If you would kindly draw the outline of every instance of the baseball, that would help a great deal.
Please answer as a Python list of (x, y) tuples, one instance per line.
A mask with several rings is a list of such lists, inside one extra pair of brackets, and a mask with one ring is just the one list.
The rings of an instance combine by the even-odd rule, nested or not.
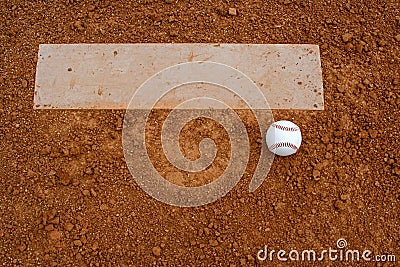
[(280, 156), (288, 156), (296, 153), (300, 146), (302, 141), (302, 137), (300, 129), (297, 125), (292, 122), (284, 120), (273, 122), (267, 131), (266, 136), (266, 142), (269, 150), (273, 153)]

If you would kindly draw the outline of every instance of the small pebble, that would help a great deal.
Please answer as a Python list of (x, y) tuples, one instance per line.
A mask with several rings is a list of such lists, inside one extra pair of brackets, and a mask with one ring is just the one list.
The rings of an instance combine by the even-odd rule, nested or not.
[(155, 256), (159, 257), (161, 254), (161, 248), (157, 246), (158, 247), (153, 247), (152, 251)]
[(340, 197), (340, 198), (342, 201), (346, 201), (350, 199), (350, 195), (348, 194), (342, 194)]
[(89, 5), (87, 9), (89, 12), (92, 11), (94, 11), (96, 8), (97, 7), (93, 5)]
[(345, 204), (340, 200), (336, 200), (334, 204), (334, 206), (337, 210), (341, 211), (345, 209)]
[(26, 246), (23, 242), (18, 248), (20, 252), (21, 252), (25, 251), (26, 247)]
[(66, 223), (64, 227), (65, 230), (70, 231), (73, 229), (74, 225), (71, 223)]
[(236, 8), (229, 8), (228, 13), (230, 14), (228, 15), (236, 16), (237, 15), (237, 11)]
[(59, 180), (64, 186), (66, 186), (71, 182), (71, 178), (69, 174), (61, 170), (59, 170), (56, 172), (56, 176), (60, 179)]
[(50, 225), (46, 225), (45, 228), (46, 231), (50, 231), (49, 232), (54, 230), (54, 228), (53, 224), (48, 224)]
[(218, 246), (218, 241), (216, 240), (210, 240), (209, 243), (211, 246)]
[(350, 33), (346, 33), (342, 35), (342, 37), (343, 41), (347, 43), (348, 42), (352, 39), (353, 35)]
[(170, 36), (173, 37), (177, 37), (179, 35), (177, 31), (173, 30), (172, 29), (169, 33)]
[(247, 260), (250, 262), (256, 261), (255, 260), (255, 259), (252, 255), (248, 254), (247, 256)]
[(92, 188), (90, 191), (91, 195), (94, 197), (98, 196), (97, 195), (96, 191)]
[(49, 238), (52, 240), (57, 240), (61, 238), (61, 232), (57, 231), (51, 231), (49, 234)]
[(81, 240), (74, 240), (74, 242), (73, 242), (75, 246), (79, 246), (78, 247), (82, 246), (82, 244)]
[(315, 169), (314, 171), (313, 169), (313, 176), (314, 178), (318, 178), (320, 175), (320, 171)]

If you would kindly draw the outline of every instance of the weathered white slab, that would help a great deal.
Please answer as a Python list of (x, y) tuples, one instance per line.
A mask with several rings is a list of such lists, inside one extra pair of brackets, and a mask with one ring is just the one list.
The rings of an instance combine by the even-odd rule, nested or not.
[[(225, 64), (242, 72), (252, 79), (262, 92), (272, 109), (291, 109), (320, 110), (324, 108), (322, 73), (318, 45), (278, 45), (256, 44), (79, 44), (44, 44), (39, 47), (34, 100), (34, 108), (39, 109), (126, 109), (134, 93), (147, 79), (168, 67), (181, 63), (199, 61), (215, 62)], [(173, 108), (181, 99), (188, 99), (186, 95), (190, 90), (181, 90), (179, 94), (173, 94), (167, 95), (162, 103), (157, 105), (157, 108)], [(195, 85), (198, 91), (204, 91), (207, 96), (216, 96), (224, 98), (224, 93), (218, 92), (215, 86), (200, 83)], [(231, 101), (231, 97), (225, 98), (233, 108), (242, 108), (239, 102), (235, 103)]]

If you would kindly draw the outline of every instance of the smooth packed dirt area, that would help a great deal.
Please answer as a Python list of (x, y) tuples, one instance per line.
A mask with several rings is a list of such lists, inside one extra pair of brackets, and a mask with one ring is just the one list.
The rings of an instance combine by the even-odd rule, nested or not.
[[(234, 1), (155, 0), (121, 1), (48, 0), (36, 1), (2, 0), (0, 7), (0, 266), (397, 266), (400, 259), (400, 6), (399, 0), (343, 1), (326, 0)], [(320, 46), (325, 99), (325, 111), (273, 110), (275, 120), (292, 120), (302, 129), (303, 142), (298, 153), (289, 157), (276, 157), (264, 183), (253, 193), (248, 193), (248, 186), (253, 174), (264, 137), (258, 135), (251, 113), (241, 111), (241, 117), (248, 125), (251, 152), (246, 172), (236, 187), (220, 200), (204, 206), (193, 208), (174, 207), (160, 202), (147, 195), (133, 179), (125, 162), (122, 145), (123, 110), (33, 110), (33, 99), (38, 46), (45, 43), (226, 43), (315, 44)], [(196, 158), (200, 136), (212, 137), (221, 149), (212, 168), (203, 175), (191, 175), (189, 181), (170, 167), (160, 153), (155, 123), (164, 120), (167, 111), (153, 112), (149, 152), (159, 172), (172, 181), (178, 177), (177, 184), (197, 185), (214, 180), (225, 169), (230, 153), (226, 133), (216, 124), (202, 118), (187, 126), (181, 140), (182, 150)], [(326, 256), (324, 261), (280, 261), (276, 255), (277, 251), (337, 249), (337, 241), (341, 237), (347, 241), (347, 249), (372, 252), (370, 261), (331, 261)], [(257, 259), (257, 253), (266, 246), (275, 252), (273, 261)], [(397, 262), (376, 262), (374, 255), (395, 255)]]

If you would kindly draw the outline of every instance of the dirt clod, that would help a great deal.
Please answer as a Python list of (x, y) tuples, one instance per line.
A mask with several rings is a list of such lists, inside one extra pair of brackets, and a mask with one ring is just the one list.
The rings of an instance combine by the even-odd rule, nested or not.
[(211, 239), (210, 241), (209, 239), (209, 244), (214, 247), (214, 246), (218, 246), (218, 244), (219, 244), (217, 240)]
[(103, 211), (107, 211), (108, 209), (108, 205), (104, 203), (100, 205), (100, 210)]
[(21, 84), (23, 88), (27, 88), (28, 86), (28, 81), (26, 79), (22, 79)]
[(78, 20), (73, 23), (73, 28), (79, 30), (77, 31), (82, 31), (86, 28), (84, 28), (84, 23), (82, 21)]
[(45, 230), (50, 232), (51, 231), (55, 230), (54, 229), (54, 228), (53, 224), (49, 224), (45, 226)]
[(342, 38), (345, 43), (349, 42), (353, 37), (353, 34), (349, 33), (346, 33), (342, 35)]
[(62, 235), (60, 231), (54, 230), (53, 232), (52, 230), (49, 234), (49, 238), (52, 240), (56, 240), (60, 239)]
[(89, 5), (87, 8), (88, 11), (90, 12), (95, 10), (96, 8), (96, 6), (94, 5)]
[(318, 170), (313, 170), (313, 175), (314, 179), (319, 177), (320, 175), (320, 171)]
[(25, 251), (26, 249), (27, 248), (25, 243), (22, 243), (19, 247), (18, 245), (18, 250), (21, 252)]
[(159, 257), (161, 254), (161, 248), (157, 246), (152, 248), (152, 252), (155, 256)]
[(90, 191), (86, 189), (82, 191), (82, 194), (87, 197), (90, 196)]
[(65, 186), (69, 185), (70, 181), (71, 183), (71, 178), (69, 174), (66, 172), (62, 170), (58, 170), (56, 173), (56, 175), (58, 178), (61, 184)]
[(236, 8), (229, 8), (228, 10), (228, 14), (234, 16), (238, 15), (237, 14), (237, 12)]
[(350, 195), (348, 194), (342, 194), (341, 196), (340, 194), (340, 198), (342, 201), (346, 201), (350, 199)]
[(74, 240), (73, 242), (75, 246), (81, 247), (83, 245), (81, 241), (82, 240)]
[(341, 211), (345, 210), (346, 207), (344, 202), (340, 200), (336, 200), (334, 204), (334, 206), (337, 210)]
[(64, 229), (67, 231), (71, 231), (74, 227), (75, 226), (71, 223), (67, 223), (64, 225)]

